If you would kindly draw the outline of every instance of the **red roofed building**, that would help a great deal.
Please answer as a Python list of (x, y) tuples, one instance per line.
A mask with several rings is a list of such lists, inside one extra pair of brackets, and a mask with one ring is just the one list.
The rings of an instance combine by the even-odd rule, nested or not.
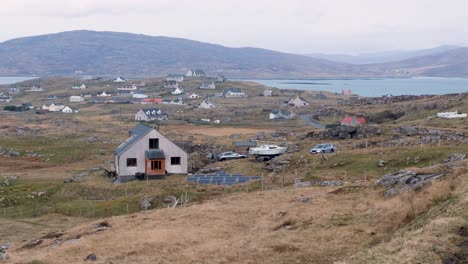
[(143, 98), (142, 100), (142, 104), (155, 104), (160, 103), (164, 100), (161, 98)]
[(357, 118), (352, 116), (348, 116), (344, 118), (343, 118), (341, 122), (341, 125), (344, 126), (358, 126), (364, 124), (366, 124), (366, 122), (365, 118), (361, 117), (362, 118)]

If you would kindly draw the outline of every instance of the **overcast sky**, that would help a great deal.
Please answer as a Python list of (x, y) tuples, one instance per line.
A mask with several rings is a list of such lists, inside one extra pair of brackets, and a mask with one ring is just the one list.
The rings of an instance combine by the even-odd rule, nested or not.
[(267, 0), (78, 0), (0, 0), (0, 42), (19, 37), (81, 29), (138, 33), (156, 36), (178, 37), (219, 44), (232, 47), (252, 46), (294, 53), (356, 53), (400, 49), (411, 49), (428, 48), (444, 44), (468, 46), (468, 0), (289, 0), (285, 1)]

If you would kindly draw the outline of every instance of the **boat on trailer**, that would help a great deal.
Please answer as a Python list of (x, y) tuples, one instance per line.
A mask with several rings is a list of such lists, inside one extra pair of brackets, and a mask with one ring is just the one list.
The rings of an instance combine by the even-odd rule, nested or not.
[(455, 112), (445, 112), (437, 113), (437, 116), (443, 118), (466, 118), (468, 115), (468, 114), (464, 113), (458, 113), (457, 111)]
[(254, 155), (258, 158), (266, 159), (270, 159), (276, 156), (282, 155), (283, 154), (287, 151), (287, 147), (284, 147), (276, 145), (261, 145), (258, 147), (254, 147), (249, 149), (249, 154)]

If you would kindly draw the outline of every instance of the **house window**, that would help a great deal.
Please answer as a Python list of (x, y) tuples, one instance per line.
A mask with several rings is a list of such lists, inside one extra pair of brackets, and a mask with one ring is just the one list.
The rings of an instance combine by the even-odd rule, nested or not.
[(137, 159), (135, 158), (127, 158), (127, 167), (136, 167), (137, 165)]
[(149, 149), (159, 149), (159, 139), (155, 138), (150, 138), (149, 141)]
[(160, 161), (151, 161), (151, 170), (161, 170), (162, 166), (162, 162)]
[(181, 163), (181, 158), (179, 157), (171, 157), (171, 165), (180, 165)]

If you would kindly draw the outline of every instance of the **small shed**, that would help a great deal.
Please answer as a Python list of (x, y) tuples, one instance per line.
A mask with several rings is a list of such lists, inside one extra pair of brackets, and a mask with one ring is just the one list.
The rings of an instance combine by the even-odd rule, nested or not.
[(238, 142), (234, 142), (233, 145), (233, 151), (234, 151), (240, 154), (247, 155), (249, 154), (249, 151), (251, 147), (256, 147), (257, 145), (258, 144), (254, 141), (240, 141)]

